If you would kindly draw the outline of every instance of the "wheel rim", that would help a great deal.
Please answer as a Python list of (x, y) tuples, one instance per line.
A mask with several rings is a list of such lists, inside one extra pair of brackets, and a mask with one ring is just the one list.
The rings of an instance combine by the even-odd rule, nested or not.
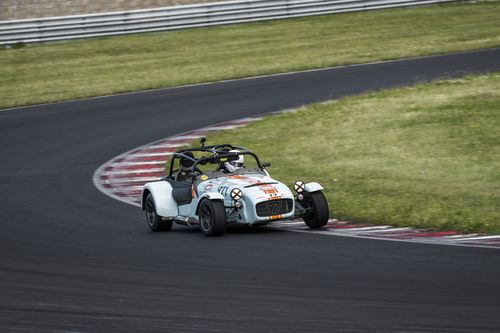
[(153, 201), (150, 198), (147, 202), (146, 207), (146, 212), (148, 224), (151, 226), (153, 226), (155, 218), (155, 209)]
[(201, 226), (203, 229), (203, 230), (207, 231), (209, 230), (211, 226), (211, 222), (212, 216), (211, 212), (208, 206), (206, 205), (204, 205), (202, 209), (201, 220)]

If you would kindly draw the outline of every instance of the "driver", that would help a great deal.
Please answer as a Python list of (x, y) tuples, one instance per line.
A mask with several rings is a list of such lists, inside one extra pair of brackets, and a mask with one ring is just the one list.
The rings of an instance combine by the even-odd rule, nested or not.
[[(224, 172), (229, 173), (235, 172), (235, 171), (239, 169), (244, 168), (244, 157), (243, 155), (239, 155), (239, 157), (237, 160), (226, 162), (224, 164), (225, 169)], [(239, 153), (239, 151), (237, 150), (231, 150), (228, 152), (233, 153)]]

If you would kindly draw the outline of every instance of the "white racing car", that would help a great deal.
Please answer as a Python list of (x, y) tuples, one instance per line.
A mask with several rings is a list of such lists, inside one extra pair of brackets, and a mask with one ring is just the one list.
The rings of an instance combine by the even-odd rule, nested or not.
[[(218, 236), (224, 233), (227, 224), (237, 223), (255, 226), (301, 217), (310, 228), (320, 228), (327, 224), (329, 217), (328, 204), (322, 192), (323, 187), (316, 182), (306, 183), (298, 180), (294, 183), (294, 193), (284, 184), (270, 177), (266, 169), (270, 164), (261, 162), (255, 153), (245, 148), (228, 144), (205, 146), (205, 139), (201, 138), (201, 147), (178, 150), (172, 155), (168, 175), (160, 180), (145, 184), (142, 191), (142, 208), (146, 213), (147, 224), (152, 231), (165, 231), (171, 229), (173, 222), (185, 225), (200, 225), (202, 232), (207, 236)], [(245, 163), (245, 157), (249, 163)]]

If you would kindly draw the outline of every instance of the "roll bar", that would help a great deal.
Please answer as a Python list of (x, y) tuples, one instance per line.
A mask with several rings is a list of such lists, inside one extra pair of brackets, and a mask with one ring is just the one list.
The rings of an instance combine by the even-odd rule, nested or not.
[[(193, 165), (189, 169), (191, 173), (195, 172), (198, 165), (206, 165), (207, 163), (214, 164), (225, 161), (237, 160), (239, 155), (251, 155), (256, 161), (258, 167), (263, 171), (267, 165), (266, 163), (262, 164), (256, 154), (250, 150), (244, 147), (231, 145), (232, 144), (222, 144), (210, 146), (204, 146), (204, 141), (202, 141), (202, 146), (200, 147), (182, 149), (173, 153), (170, 165), (168, 177), (171, 178), (174, 172), (174, 162), (177, 158), (181, 159), (181, 158), (189, 160), (193, 162)], [(199, 159), (194, 158), (185, 154), (188, 152), (203, 152), (210, 153), (210, 155)], [(238, 153), (233, 152), (229, 152), (229, 150), (238, 150)]]

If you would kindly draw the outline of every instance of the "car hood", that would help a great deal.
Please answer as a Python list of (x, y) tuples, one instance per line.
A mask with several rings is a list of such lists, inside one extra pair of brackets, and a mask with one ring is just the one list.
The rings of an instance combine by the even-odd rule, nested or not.
[(254, 201), (260, 201), (278, 198), (293, 198), (293, 195), (289, 188), (284, 184), (268, 176), (260, 174), (236, 174), (217, 178), (206, 181), (201, 184), (200, 185), (199, 189), (205, 192), (210, 191), (221, 193), (226, 199), (230, 199), (230, 193), (232, 189), (237, 188), (242, 190), (244, 197), (250, 198)]

